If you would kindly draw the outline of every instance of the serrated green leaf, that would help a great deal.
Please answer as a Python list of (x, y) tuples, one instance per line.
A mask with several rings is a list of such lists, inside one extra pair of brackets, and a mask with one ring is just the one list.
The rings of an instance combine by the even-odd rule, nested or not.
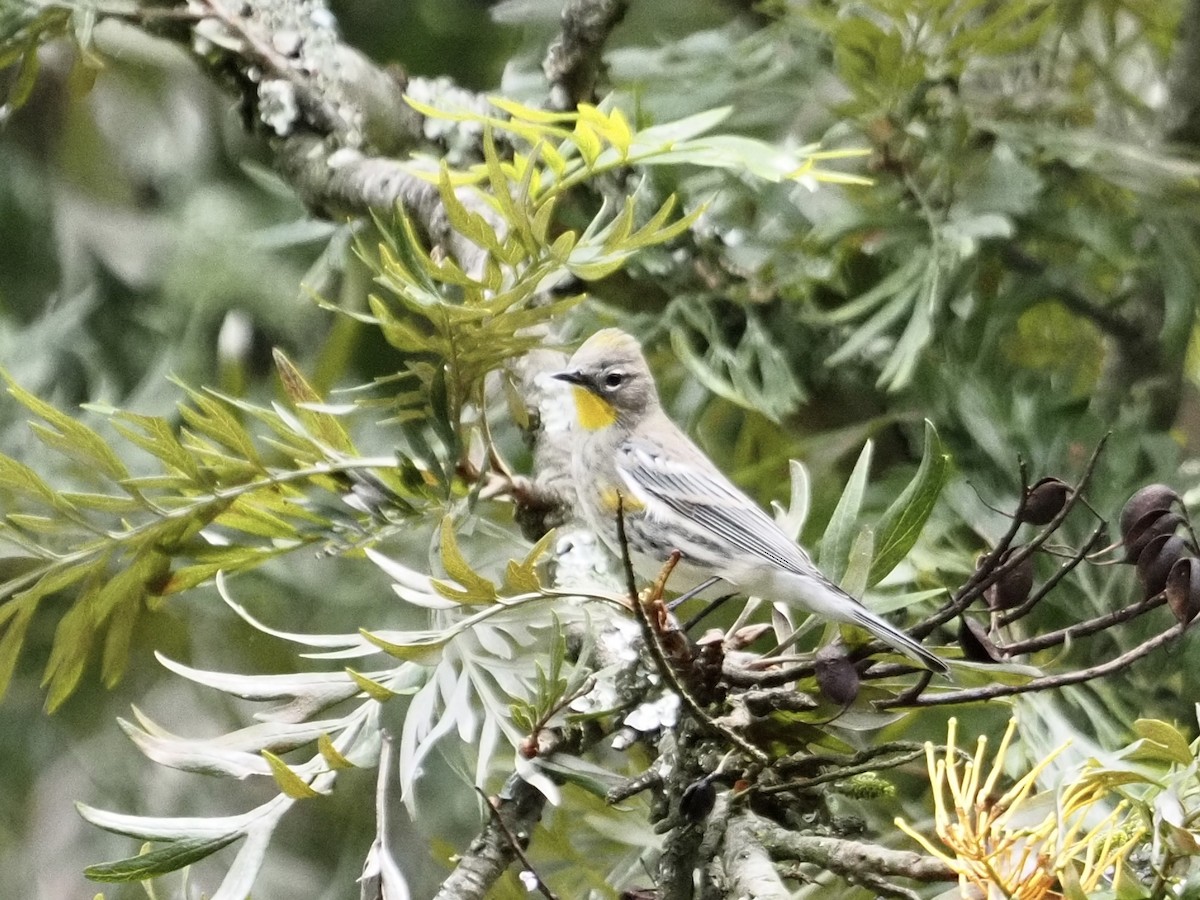
[(875, 527), (875, 558), (870, 571), (869, 586), (878, 583), (905, 557), (915, 543), (937, 500), (948, 476), (950, 457), (944, 453), (938, 434), (932, 423), (926, 420), (923, 456), (917, 472), (906, 488), (884, 513)]
[(26, 391), (5, 374), (9, 393), (28, 409), (51, 426), (51, 430), (34, 425), (34, 432), (49, 446), (97, 469), (110, 478), (118, 480), (128, 477), (128, 472), (123, 462), (100, 435), (79, 421)]
[(62, 491), (59, 495), (63, 500), (80, 509), (90, 509), (122, 516), (146, 510), (147, 506), (145, 502), (136, 498), (115, 495), (84, 492)]
[(0, 453), (0, 487), (12, 490), (34, 498), (53, 506), (57, 499), (53, 490), (30, 467)]
[(238, 458), (257, 464), (259, 455), (253, 441), (243, 425), (227, 406), (211, 397), (184, 386), (193, 405), (179, 403), (178, 409), (183, 420), (194, 430), (234, 453)]
[(441, 649), (455, 637), (455, 632), (451, 631), (428, 633), (416, 633), (421, 635), (403, 643), (384, 638), (366, 629), (360, 629), (360, 634), (369, 642), (395, 658), (403, 660), (420, 662), (428, 660), (439, 653)]
[(307, 381), (296, 367), (278, 348), (272, 352), (274, 361), (285, 392), (294, 404), (303, 423), (324, 445), (339, 454), (352, 455), (356, 452), (348, 433), (334, 415), (307, 408), (305, 404), (320, 404), (324, 399)]
[(282, 759), (268, 750), (260, 750), (260, 754), (267, 762), (271, 769), (272, 776), (282, 792), (288, 797), (298, 800), (315, 798), (323, 795), (305, 781)]
[(52, 713), (76, 690), (88, 662), (94, 635), (94, 627), (89, 606), (92, 592), (85, 592), (60, 619), (56, 628), (50, 655), (43, 676), (42, 685), (48, 688), (45, 703), (46, 711)]
[(491, 224), (481, 215), (468, 209), (461, 201), (451, 181), (448, 167), (443, 160), (439, 173), (439, 192), (447, 217), (452, 228), (484, 250), (499, 257), (507, 256), (505, 249)]
[(141, 607), (140, 597), (138, 601), (123, 603), (117, 607), (107, 621), (101, 660), (101, 679), (106, 688), (112, 689), (119, 683), (126, 669), (134, 628), (140, 617)]
[(819, 549), (819, 560), (822, 571), (837, 585), (846, 571), (850, 549), (858, 530), (856, 525), (865, 494), (873, 450), (873, 443), (868, 439), (862, 450), (850, 477), (835, 508), (821, 541)]
[(506, 568), (505, 582), (508, 587), (517, 592), (536, 592), (541, 590), (541, 584), (537, 576), (536, 567), (539, 560), (553, 542), (556, 532), (552, 529), (540, 538), (521, 562), (510, 560)]
[(5, 518), (21, 530), (40, 535), (48, 535), (59, 534), (70, 528), (69, 523), (60, 518), (48, 516), (18, 513), (11, 513)]
[(36, 602), (20, 603), (15, 600), (9, 600), (9, 606), (15, 609), (3, 626), (3, 633), (0, 637), (0, 699), (5, 696), (15, 670), (29, 625), (36, 607)]
[[(192, 479), (199, 480), (199, 470), (195, 461), (179, 441), (174, 430), (167, 421), (159, 417), (147, 416), (121, 411), (113, 422), (113, 426), (123, 437), (146, 451), (172, 469)], [(122, 484), (139, 484), (142, 479), (123, 479)]]
[(234, 833), (217, 838), (199, 839), (183, 839), (171, 842), (164, 847), (126, 859), (94, 865), (84, 869), (84, 874), (89, 880), (107, 883), (117, 883), (141, 881), (181, 869), (207, 857), (229, 845), (242, 837), (242, 833)]

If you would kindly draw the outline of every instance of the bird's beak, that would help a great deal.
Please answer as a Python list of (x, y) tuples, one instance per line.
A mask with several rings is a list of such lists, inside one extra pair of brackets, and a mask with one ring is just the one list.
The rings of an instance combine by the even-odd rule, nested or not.
[(586, 386), (587, 382), (586, 378), (580, 372), (571, 370), (558, 372), (553, 374), (553, 378), (575, 385)]

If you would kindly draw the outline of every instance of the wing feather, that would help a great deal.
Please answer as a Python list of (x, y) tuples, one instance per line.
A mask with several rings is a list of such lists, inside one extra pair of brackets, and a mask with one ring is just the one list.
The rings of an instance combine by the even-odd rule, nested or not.
[(814, 566), (802, 549), (784, 533), (766, 513), (696, 452), (688, 461), (667, 460), (657, 448), (632, 439), (618, 449), (618, 469), (629, 487), (648, 507), (652, 515), (655, 502), (661, 504), (700, 531), (705, 531), (722, 542), (786, 570), (810, 574)]

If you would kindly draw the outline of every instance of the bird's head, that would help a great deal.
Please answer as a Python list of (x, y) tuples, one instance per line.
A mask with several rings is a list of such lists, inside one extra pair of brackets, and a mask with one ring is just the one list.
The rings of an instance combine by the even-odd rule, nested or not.
[(566, 369), (553, 376), (572, 385), (580, 426), (589, 431), (598, 431), (617, 423), (634, 424), (647, 413), (657, 408), (658, 398), (653, 378), (637, 341), (630, 335), (618, 329), (604, 329), (591, 336), (572, 356)]

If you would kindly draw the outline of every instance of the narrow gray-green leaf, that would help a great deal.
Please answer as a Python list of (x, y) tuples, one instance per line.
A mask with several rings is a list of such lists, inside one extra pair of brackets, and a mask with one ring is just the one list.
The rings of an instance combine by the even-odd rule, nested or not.
[(165, 846), (134, 857), (90, 866), (84, 870), (84, 876), (93, 881), (111, 883), (141, 881), (181, 869), (222, 849), (242, 837), (238, 832), (211, 839), (186, 839), (175, 841)]
[(856, 534), (856, 526), (867, 484), (873, 450), (873, 443), (869, 439), (864, 446), (822, 538), (819, 549), (819, 560), (822, 571), (835, 583), (840, 583), (848, 565), (848, 555)]
[(945, 453), (933, 424), (926, 419), (924, 451), (918, 471), (902, 493), (885, 512), (876, 526), (875, 555), (871, 568), (868, 585), (877, 584), (904, 558), (914, 545), (934, 506), (948, 476), (950, 457)]

